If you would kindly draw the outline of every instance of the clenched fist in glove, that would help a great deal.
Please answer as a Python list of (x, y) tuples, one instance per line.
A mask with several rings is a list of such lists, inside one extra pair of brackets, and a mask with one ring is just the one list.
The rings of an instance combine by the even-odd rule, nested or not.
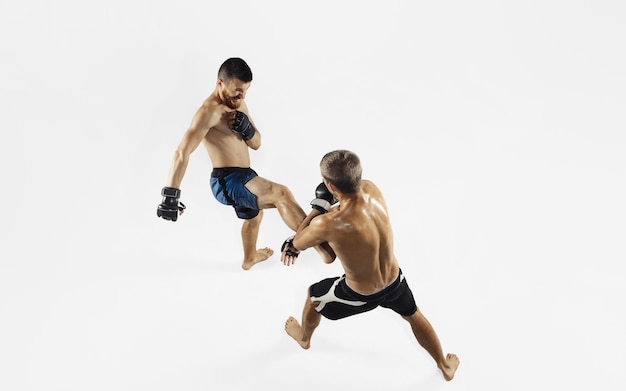
[(256, 132), (256, 130), (245, 113), (237, 111), (235, 115), (234, 125), (233, 123), (232, 131), (241, 135), (244, 140), (249, 140), (253, 137)]
[(164, 187), (161, 192), (163, 198), (162, 203), (158, 205), (157, 212), (157, 216), (162, 218), (166, 220), (176, 221), (180, 211), (181, 213), (187, 207), (181, 202), (179, 202), (180, 195), (181, 193), (180, 189), (169, 187)]
[(337, 202), (337, 201), (324, 183), (325, 182), (321, 182), (317, 187), (315, 191), (316, 198), (311, 201), (310, 205), (315, 209), (321, 212), (322, 214), (328, 212), (333, 204)]

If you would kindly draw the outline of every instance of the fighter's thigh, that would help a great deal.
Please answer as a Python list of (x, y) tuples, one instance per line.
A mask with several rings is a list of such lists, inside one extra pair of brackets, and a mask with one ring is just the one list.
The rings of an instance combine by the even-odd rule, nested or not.
[(283, 185), (271, 181), (259, 176), (253, 178), (245, 184), (245, 187), (257, 197), (257, 204), (260, 209), (275, 207), (277, 202), (287, 197), (293, 198), (290, 191)]

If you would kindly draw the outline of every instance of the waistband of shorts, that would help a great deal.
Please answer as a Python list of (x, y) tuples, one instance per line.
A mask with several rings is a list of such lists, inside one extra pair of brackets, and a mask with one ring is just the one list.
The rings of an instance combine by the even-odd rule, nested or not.
[(211, 176), (217, 178), (222, 178), (230, 174), (235, 173), (247, 173), (251, 171), (251, 167), (222, 167), (218, 168), (213, 168), (212, 173), (211, 171)]
[(384, 296), (392, 292), (400, 286), (402, 279), (402, 271), (403, 270), (399, 269), (397, 278), (387, 286), (381, 290), (377, 292), (373, 293), (369, 295), (363, 295), (357, 292), (350, 288), (344, 279), (344, 285), (351, 295), (353, 295), (355, 298), (363, 300), (363, 301), (376, 299), (380, 297)]

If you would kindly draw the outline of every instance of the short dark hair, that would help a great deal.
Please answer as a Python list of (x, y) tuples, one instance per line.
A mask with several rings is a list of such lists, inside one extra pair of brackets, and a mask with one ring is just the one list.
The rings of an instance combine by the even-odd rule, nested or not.
[(220, 67), (218, 71), (218, 78), (224, 81), (227, 81), (234, 78), (238, 79), (246, 83), (251, 82), (253, 78), (251, 69), (248, 65), (243, 59), (234, 57), (226, 60)]
[(340, 191), (347, 194), (357, 192), (361, 186), (362, 168), (359, 157), (353, 152), (346, 150), (336, 150), (325, 154), (320, 163), (320, 169), (322, 177), (335, 186)]

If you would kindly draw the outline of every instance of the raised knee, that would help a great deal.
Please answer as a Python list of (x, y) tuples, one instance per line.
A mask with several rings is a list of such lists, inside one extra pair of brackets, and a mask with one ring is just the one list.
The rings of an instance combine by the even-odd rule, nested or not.
[(271, 194), (275, 196), (275, 197), (279, 197), (284, 196), (291, 193), (290, 189), (285, 185), (280, 183), (273, 182), (269, 182), (269, 186), (264, 190), (268, 193), (266, 194)]

